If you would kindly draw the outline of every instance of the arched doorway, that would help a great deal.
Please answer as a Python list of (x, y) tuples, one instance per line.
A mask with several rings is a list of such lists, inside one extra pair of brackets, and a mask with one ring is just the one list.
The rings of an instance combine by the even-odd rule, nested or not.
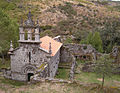
[(35, 75), (32, 73), (28, 73), (27, 76), (27, 81), (30, 81), (31, 76)]
[(36, 67), (34, 65), (28, 64), (29, 65), (25, 65), (22, 69), (22, 73), (26, 75), (26, 81), (30, 81), (31, 76), (33, 76), (36, 70)]

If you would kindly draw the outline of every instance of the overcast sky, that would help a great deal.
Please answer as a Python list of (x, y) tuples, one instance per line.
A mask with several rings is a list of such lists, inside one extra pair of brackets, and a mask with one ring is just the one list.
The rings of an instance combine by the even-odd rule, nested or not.
[(120, 1), (120, 0), (111, 0), (114, 1)]

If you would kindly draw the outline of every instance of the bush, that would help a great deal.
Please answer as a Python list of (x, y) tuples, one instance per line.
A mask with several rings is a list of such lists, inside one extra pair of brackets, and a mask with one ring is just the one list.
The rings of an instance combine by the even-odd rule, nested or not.
[(72, 39), (70, 37), (66, 37), (68, 38), (63, 42), (67, 44), (68, 43), (72, 43)]
[(73, 8), (71, 3), (66, 2), (66, 4), (64, 6), (60, 5), (57, 7), (65, 12), (65, 14), (67, 14), (68, 16), (77, 15), (77, 13)]

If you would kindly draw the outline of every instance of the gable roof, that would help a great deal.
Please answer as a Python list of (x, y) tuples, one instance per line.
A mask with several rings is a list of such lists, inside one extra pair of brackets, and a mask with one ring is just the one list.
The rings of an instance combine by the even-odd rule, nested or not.
[(49, 45), (51, 42), (51, 48), (52, 52), (51, 56), (54, 56), (58, 51), (62, 45), (62, 43), (58, 42), (52, 38), (48, 36), (43, 36), (45, 37), (40, 38), (40, 40), (42, 43), (41, 42), (40, 47), (48, 51), (49, 51)]

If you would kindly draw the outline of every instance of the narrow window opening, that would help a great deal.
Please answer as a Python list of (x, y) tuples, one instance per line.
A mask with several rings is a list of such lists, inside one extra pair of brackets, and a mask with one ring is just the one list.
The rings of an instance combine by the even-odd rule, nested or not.
[(25, 40), (29, 39), (28, 38), (27, 31), (25, 31)]
[(29, 52), (29, 62), (31, 62), (31, 52)]

